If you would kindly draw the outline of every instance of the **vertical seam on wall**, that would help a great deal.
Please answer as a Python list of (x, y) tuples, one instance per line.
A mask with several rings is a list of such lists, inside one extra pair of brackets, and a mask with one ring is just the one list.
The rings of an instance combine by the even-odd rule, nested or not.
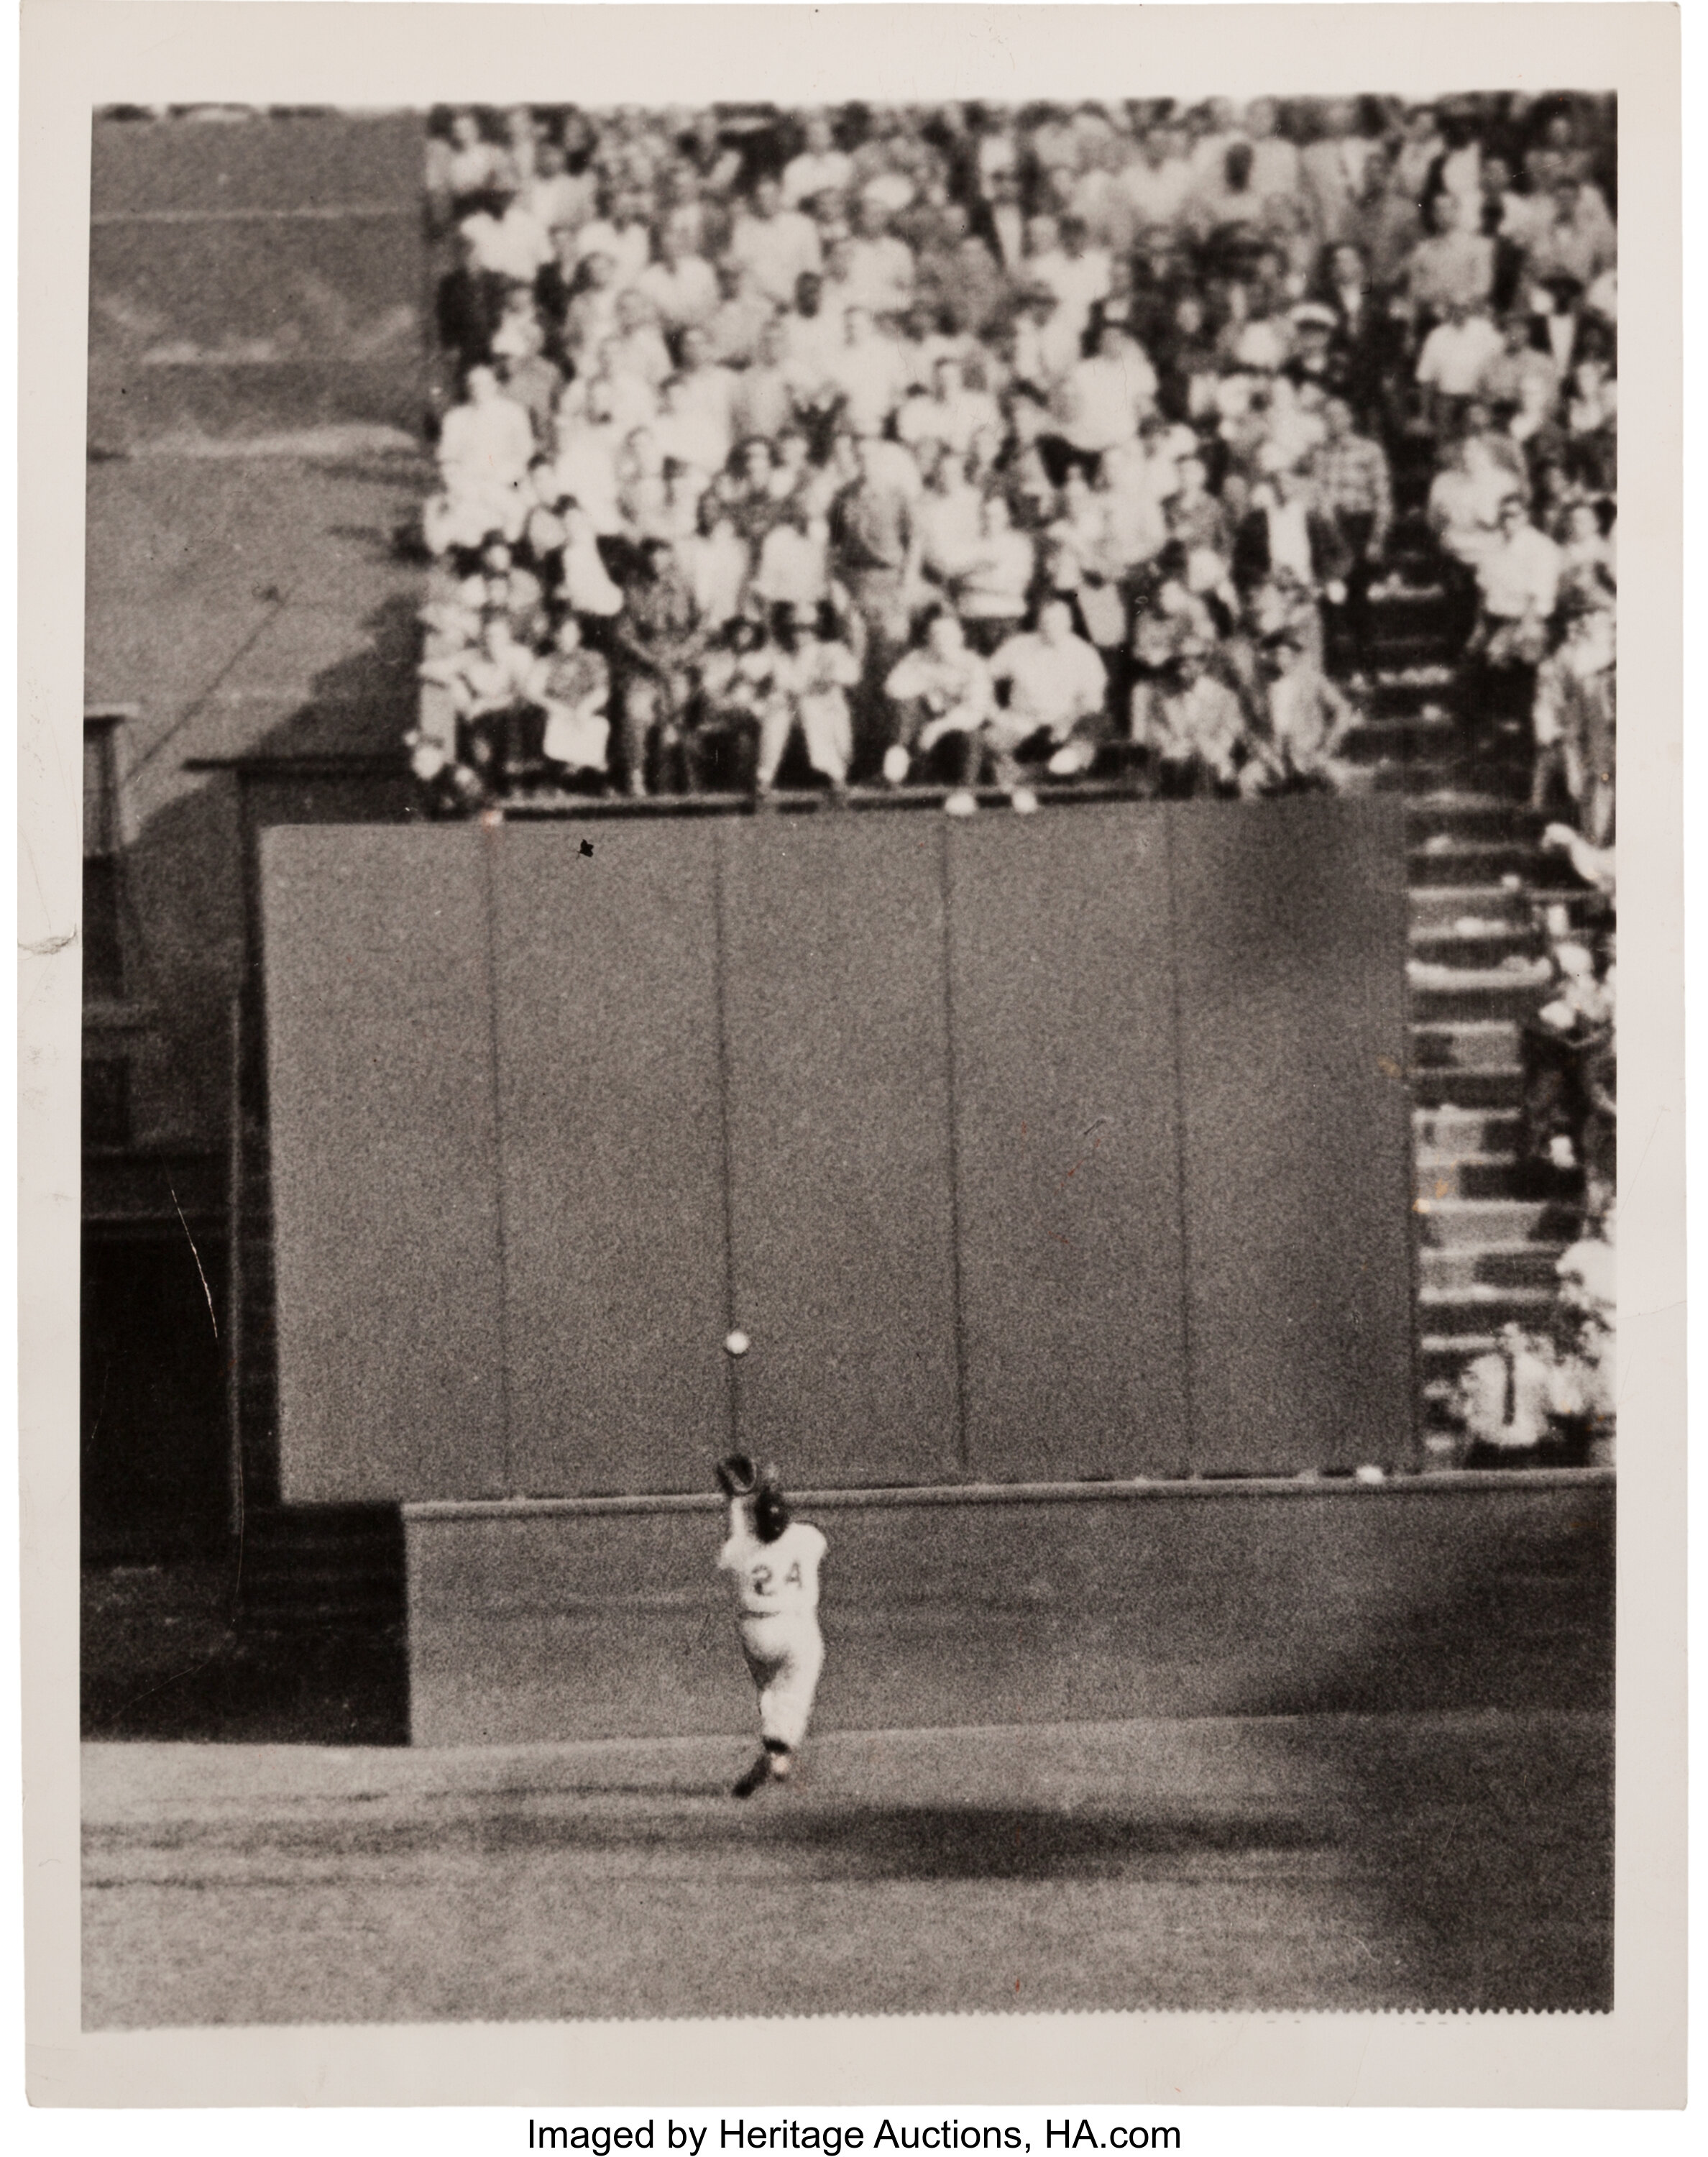
[(1187, 1192), (1186, 1109), (1185, 1078), (1185, 1039), (1181, 997), (1176, 837), (1179, 806), (1172, 803), (1162, 806), (1168, 915), (1167, 960), (1170, 979), (1175, 1101), (1177, 1208), (1179, 1219), (1183, 1405), (1186, 1474), (1196, 1473), (1197, 1456), (1196, 1401), (1194, 1382), (1190, 1220)]
[(494, 1123), (496, 1171), (495, 1192), (499, 1285), (500, 1400), (502, 1436), (502, 1485), (506, 1495), (522, 1495), (516, 1487), (511, 1369), (509, 1268), (506, 1193), (506, 1152), (500, 1054), (497, 900), (493, 851), (502, 840), (505, 826), (475, 826), (481, 852), (486, 934), (489, 1060)]
[[(724, 876), (725, 826), (722, 819), (713, 824), (712, 851), (714, 945), (714, 992), (721, 1162), (719, 1176), (723, 1208), (726, 1327), (733, 1331), (739, 1321), (735, 1305), (733, 1192), (733, 1155), (731, 1129), (732, 1094), (727, 1004), (728, 955)], [(735, 1359), (726, 1355), (725, 1387), (731, 1450), (738, 1449), (741, 1440), (738, 1368)]]
[(939, 822), (940, 892), (943, 924), (944, 994), (950, 1248), (957, 1416), (957, 1449), (961, 1469), (970, 1472), (959, 1196), (959, 1103), (954, 986), (954, 959), (949, 851), (952, 840), (947, 819)]

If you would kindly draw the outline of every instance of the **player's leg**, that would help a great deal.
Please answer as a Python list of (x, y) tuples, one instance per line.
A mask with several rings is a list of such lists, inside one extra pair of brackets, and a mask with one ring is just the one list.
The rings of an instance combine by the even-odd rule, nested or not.
[(795, 1756), (805, 1736), (812, 1710), (823, 1660), (823, 1641), (815, 1624), (809, 1620), (791, 1629), (787, 1649), (760, 1696), (760, 1724), (763, 1744), (771, 1760), (771, 1779), (785, 1782), (792, 1775)]
[[(781, 1645), (775, 1634), (775, 1620), (743, 1623), (741, 1637), (743, 1655), (759, 1697), (762, 1735), (764, 1729), (765, 1702), (768, 1691), (779, 1671), (783, 1659)], [(755, 1760), (733, 1787), (733, 1795), (744, 1799), (750, 1796), (772, 1778), (774, 1757), (769, 1745), (764, 1745)]]

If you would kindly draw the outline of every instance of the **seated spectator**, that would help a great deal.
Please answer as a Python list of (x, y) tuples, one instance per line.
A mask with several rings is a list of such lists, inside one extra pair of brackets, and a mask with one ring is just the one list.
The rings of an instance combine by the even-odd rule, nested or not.
[(1531, 316), (1515, 311), (1505, 316), (1500, 325), (1502, 347), (1488, 360), (1479, 373), (1476, 394), (1492, 406), (1531, 407), (1537, 404), (1551, 405), (1559, 389), (1559, 373), (1551, 354), (1541, 349), (1533, 341)]
[(645, 796), (653, 772), (663, 784), (681, 774), (680, 755), (692, 690), (692, 667), (710, 637), (670, 545), (661, 538), (648, 538), (639, 549), (639, 574), (627, 591), (625, 608), (615, 630), (615, 644), (622, 662), (622, 726), (626, 791), (633, 797)]
[(529, 770), (537, 756), (540, 714), (537, 699), (537, 660), (532, 646), (515, 636), (509, 617), (501, 610), (486, 614), (477, 645), (464, 655), (450, 677), (450, 689), (459, 724), (459, 756), (494, 790), (514, 783)]
[(849, 281), (852, 287), (851, 299), (879, 317), (903, 312), (912, 299), (916, 268), (912, 250), (891, 230), (891, 214), (880, 200), (868, 192), (859, 198), (855, 210), (855, 234), (850, 252)]
[(986, 392), (966, 389), (959, 357), (953, 353), (939, 355), (933, 366), (929, 394), (908, 397), (897, 413), (897, 436), (919, 456), (929, 444), (942, 445), (962, 457), (970, 448), (974, 435), (982, 428), (1000, 427), (1001, 419), (995, 399)]
[(610, 732), (607, 710), (610, 695), (609, 668), (603, 656), (584, 648), (579, 620), (570, 612), (559, 620), (551, 651), (540, 663), (530, 687), (545, 716), (541, 750), (545, 762), (565, 781), (586, 775), (604, 776)]
[(760, 622), (751, 616), (738, 616), (727, 621), (701, 662), (699, 710), (687, 743), (690, 790), (704, 793), (719, 778), (730, 788), (754, 789), (767, 718), (781, 694), (775, 682), (776, 651)]
[(814, 613), (831, 596), (827, 530), (821, 521), (811, 517), (804, 502), (795, 497), (784, 499), (761, 543), (749, 589), (769, 609), (780, 607)]
[(753, 270), (728, 255), (718, 265), (722, 299), (709, 326), (712, 356), (718, 362), (733, 367), (745, 366), (754, 360), (764, 327), (779, 314), (779, 304), (761, 291)]
[(695, 528), (692, 534), (677, 541), (674, 549), (678, 566), (689, 590), (696, 617), (719, 636), (741, 612), (753, 563), (752, 551), (737, 533), (718, 489), (702, 492), (696, 504)]
[(818, 273), (822, 267), (820, 237), (813, 221), (797, 209), (785, 208), (779, 182), (769, 177), (756, 181), (747, 209), (735, 221), (729, 247), (730, 260), (749, 274), (756, 293), (779, 306), (789, 306), (795, 299), (798, 278), (805, 272)]
[(1263, 723), (1250, 740), (1251, 757), (1240, 775), (1240, 791), (1248, 795), (1308, 791), (1345, 791), (1351, 770), (1336, 753), (1358, 721), (1358, 714), (1313, 657), (1307, 640), (1294, 631), (1285, 631), (1269, 641), (1260, 666), (1263, 692)]
[(1195, 639), (1185, 641), (1162, 667), (1136, 682), (1131, 693), (1129, 740), (1144, 758), (1158, 793), (1169, 799), (1206, 794), (1230, 796), (1237, 793), (1246, 727), (1239, 697), (1207, 668), (1206, 645)]
[(1073, 776), (1088, 770), (1106, 734), (1105, 703), (1108, 675), (1103, 662), (1089, 642), (1074, 634), (1069, 605), (1057, 599), (1047, 599), (1040, 609), (1036, 631), (1016, 633), (1001, 645), (990, 662), (992, 680), (1009, 691), (1006, 708), (990, 727), (990, 738), (999, 783), (1012, 790), (1013, 806), (1024, 813), (1037, 802), (1022, 784), (1021, 763), (1046, 761), (1053, 776)]
[(1406, 271), (1407, 291), (1413, 310), (1428, 323), (1441, 323), (1457, 308), (1464, 318), (1482, 316), (1490, 301), (1494, 281), (1494, 243), (1467, 224), (1464, 208), (1457, 195), (1443, 191), (1434, 197), (1433, 209), (1434, 229), (1413, 249)]
[(1109, 291), (1111, 267), (1107, 251), (1091, 246), (1082, 219), (1041, 216), (1031, 219), (1027, 229), (1028, 255), (1025, 270), (1029, 283), (1047, 289), (1056, 299), (1064, 327), (1062, 334), (1078, 341), (1088, 327), (1093, 306)]
[(977, 806), (970, 788), (978, 782), (984, 734), (995, 711), (993, 684), (985, 661), (968, 648), (959, 620), (947, 607), (937, 607), (926, 614), (923, 643), (901, 657), (884, 682), (885, 694), (898, 709), (892, 745), (884, 756), (883, 775), (890, 784), (899, 784), (913, 772), (941, 780), (953, 789), (944, 806), (949, 815), (965, 816)]
[[(579, 366), (618, 334), (616, 265), (613, 256), (600, 249), (578, 257), (557, 320), (557, 343), (567, 361)], [(563, 234), (565, 252), (574, 251), (579, 242), (577, 235)], [(563, 287), (560, 261), (560, 272), (553, 289)]]
[(1141, 420), (1155, 407), (1157, 378), (1145, 353), (1119, 327), (1109, 326), (1102, 332), (1095, 354), (1074, 364), (1052, 401), (1062, 445), (1088, 467), (1106, 451), (1136, 440)]
[(857, 306), (846, 311), (841, 343), (828, 354), (826, 373), (838, 399), (846, 424), (858, 435), (879, 435), (898, 406), (908, 387), (908, 365), (894, 340), (877, 331), (869, 311)]
[(846, 152), (836, 147), (830, 120), (821, 111), (808, 113), (802, 122), (803, 149), (784, 167), (780, 197), (784, 208), (795, 211), (820, 194), (846, 190), (853, 175), (853, 162)]
[(1369, 588), (1385, 552), (1393, 517), (1391, 476), (1386, 456), (1378, 443), (1354, 431), (1351, 408), (1344, 399), (1331, 397), (1324, 406), (1326, 436), (1311, 457), (1307, 471), (1316, 512), (1334, 528), (1335, 575), (1327, 581), (1343, 586), (1344, 597), (1330, 599), (1330, 634), (1340, 637), (1361, 670), (1368, 664), (1370, 655)]
[(476, 270), (531, 288), (538, 271), (552, 259), (553, 247), (546, 229), (520, 201), (512, 188), (507, 187), (489, 189), (486, 203), (463, 220), (459, 229), (468, 246), (471, 265)]
[(646, 193), (630, 188), (609, 186), (599, 193), (599, 214), (579, 228), (575, 242), (579, 258), (584, 262), (594, 255), (604, 255), (611, 265), (611, 286), (619, 292), (637, 285), (652, 257), (652, 231)]
[(1453, 1411), (1469, 1440), (1461, 1465), (1476, 1470), (1535, 1466), (1547, 1455), (1556, 1416), (1575, 1404), (1577, 1397), (1549, 1344), (1510, 1320), (1501, 1327), (1499, 1347), (1469, 1363), (1458, 1380)]
[(437, 452), (440, 472), (445, 493), (454, 501), (470, 499), (481, 503), (486, 529), (503, 525), (512, 512), (516, 490), (523, 483), (534, 452), (534, 435), (527, 411), (505, 394), (494, 369), (484, 366), (471, 369), (467, 379), (467, 401), (450, 409), (442, 424)]
[(953, 583), (954, 601), (971, 646), (987, 656), (1018, 628), (1026, 614), (1037, 569), (1036, 543), (1027, 533), (1013, 528), (1007, 499), (998, 492), (982, 498), (978, 539), (967, 553)]
[(838, 634), (821, 634), (818, 608), (796, 605), (782, 612), (773, 674), (775, 692), (763, 713), (755, 790), (762, 800), (771, 794), (791, 740), (800, 738), (810, 767), (826, 779), (836, 796), (845, 790), (853, 754), (853, 731), (847, 692), (861, 681), (861, 661)]
[(677, 215), (659, 224), (656, 234), (656, 258), (640, 273), (635, 286), (666, 332), (678, 335), (690, 327), (703, 331), (718, 311), (721, 298), (716, 271), (694, 246), (692, 221)]

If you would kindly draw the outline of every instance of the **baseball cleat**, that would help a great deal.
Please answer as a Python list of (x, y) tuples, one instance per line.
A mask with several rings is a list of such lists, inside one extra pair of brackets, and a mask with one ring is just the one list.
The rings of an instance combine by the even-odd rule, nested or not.
[(732, 1794), (739, 1799), (745, 1799), (754, 1794), (764, 1783), (772, 1779), (774, 1771), (772, 1756), (763, 1751), (750, 1768), (733, 1787)]

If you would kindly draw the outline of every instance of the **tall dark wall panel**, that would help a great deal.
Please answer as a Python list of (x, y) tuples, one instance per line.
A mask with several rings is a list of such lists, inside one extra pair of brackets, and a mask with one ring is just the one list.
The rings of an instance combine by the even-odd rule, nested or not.
[(751, 1449), (778, 1457), (792, 1477), (840, 1485), (923, 1480), (955, 1471), (959, 1458), (940, 826), (923, 817), (848, 816), (723, 824), (725, 981), (735, 1315), (754, 1344), (740, 1370), (742, 1431)]
[(290, 1501), (498, 1495), (510, 1488), (505, 1460), (505, 1341), (502, 1312), (487, 924), (479, 829), (298, 826), (265, 832), (261, 852), (280, 1385), (282, 1495)]
[(1177, 1099), (1165, 812), (1113, 806), (1025, 821), (983, 820), (947, 834), (966, 1408), (970, 1467), (996, 1480), (1181, 1475), (1187, 1459)]
[(1193, 1468), (1248, 1473), (1409, 1461), (1412, 1441), (1409, 1119), (1403, 955), (1407, 927), (1401, 806), (1304, 799), (1236, 808), (1204, 803), (1171, 810), (1185, 1147)]
[(514, 1489), (531, 1495), (703, 1489), (710, 1460), (728, 1447), (726, 1263), (719, 1093), (713, 827), (630, 822), (602, 826), (589, 857), (578, 826), (507, 827), (492, 836), (503, 1202)]

